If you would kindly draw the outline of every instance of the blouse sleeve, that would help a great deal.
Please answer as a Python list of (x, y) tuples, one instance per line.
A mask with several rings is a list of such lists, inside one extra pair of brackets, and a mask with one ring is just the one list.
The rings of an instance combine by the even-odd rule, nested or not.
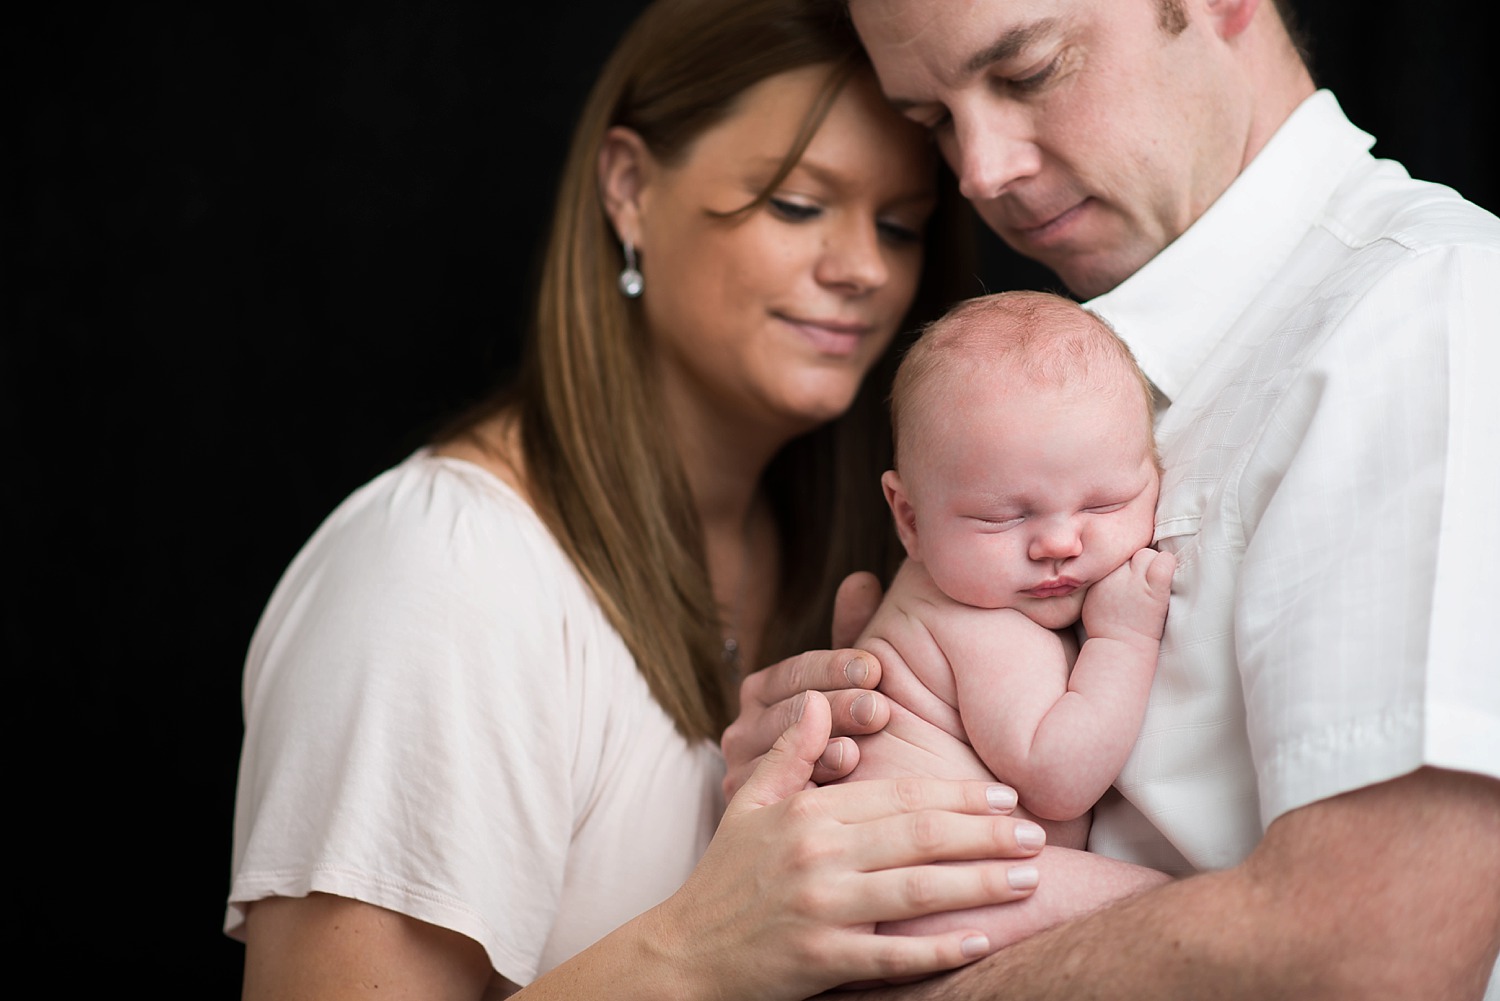
[(244, 680), (245, 735), (236, 808), (233, 872), (226, 932), (240, 934), (245, 903), (271, 895), (298, 896), (315, 890), (361, 900), (459, 932), (484, 944), (500, 972), (533, 970), (557, 907), (572, 823), (570, 772), (575, 723), (559, 694), (569, 662), (566, 624), (556, 596), (558, 566), (539, 524), (520, 499), (492, 484), (437, 467), (418, 471), (409, 462), (372, 482), (340, 507), (311, 539), (280, 581), (251, 643)]

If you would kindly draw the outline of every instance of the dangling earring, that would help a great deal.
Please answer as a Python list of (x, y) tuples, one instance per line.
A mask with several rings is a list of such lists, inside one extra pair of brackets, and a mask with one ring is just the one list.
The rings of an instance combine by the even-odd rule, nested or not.
[(623, 245), (625, 260), (625, 268), (619, 273), (618, 284), (621, 292), (625, 297), (633, 299), (639, 297), (643, 292), (644, 281), (642, 273), (638, 270), (634, 248), (630, 240), (624, 240)]

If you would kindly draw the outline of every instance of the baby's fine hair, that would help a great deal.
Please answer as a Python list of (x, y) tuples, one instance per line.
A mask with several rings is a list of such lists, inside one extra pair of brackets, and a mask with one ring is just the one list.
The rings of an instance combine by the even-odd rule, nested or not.
[(898, 468), (903, 425), (918, 417), (927, 407), (941, 405), (942, 384), (950, 375), (980, 369), (1023, 377), (1036, 386), (1076, 385), (1088, 392), (1114, 392), (1124, 380), (1140, 394), (1148, 434), (1154, 419), (1153, 389), (1130, 350), (1103, 318), (1075, 302), (1057, 294), (1035, 291), (1009, 291), (964, 300), (927, 326), (902, 359), (894, 381), (890, 399)]

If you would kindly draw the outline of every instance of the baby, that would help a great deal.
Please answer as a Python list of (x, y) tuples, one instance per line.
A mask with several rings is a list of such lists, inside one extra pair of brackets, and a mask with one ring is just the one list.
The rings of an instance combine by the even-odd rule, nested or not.
[[(1022, 810), (1044, 824), (1049, 844), (1084, 849), (1092, 804), (1111, 786), (1132, 748), (1143, 717), (1167, 612), (1174, 557), (1151, 550), (1159, 482), (1150, 390), (1128, 349), (1100, 319), (1070, 300), (1046, 293), (1012, 292), (966, 301), (930, 327), (903, 359), (892, 395), (897, 464), (881, 481), (908, 557), (856, 645), (874, 653), (883, 665), (880, 689), (892, 700), (890, 724), (860, 741), (860, 763), (848, 780), (912, 775), (995, 778), (1017, 789)], [(1074, 627), (1081, 620), (1086, 638), (1081, 643)]]

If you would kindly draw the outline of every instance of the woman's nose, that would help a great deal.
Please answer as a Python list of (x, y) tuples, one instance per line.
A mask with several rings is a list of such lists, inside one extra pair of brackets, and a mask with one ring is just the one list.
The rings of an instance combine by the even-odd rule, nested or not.
[(857, 220), (839, 228), (831, 233), (818, 263), (816, 274), (821, 283), (860, 292), (869, 291), (883, 286), (889, 278), (889, 270), (875, 220)]

